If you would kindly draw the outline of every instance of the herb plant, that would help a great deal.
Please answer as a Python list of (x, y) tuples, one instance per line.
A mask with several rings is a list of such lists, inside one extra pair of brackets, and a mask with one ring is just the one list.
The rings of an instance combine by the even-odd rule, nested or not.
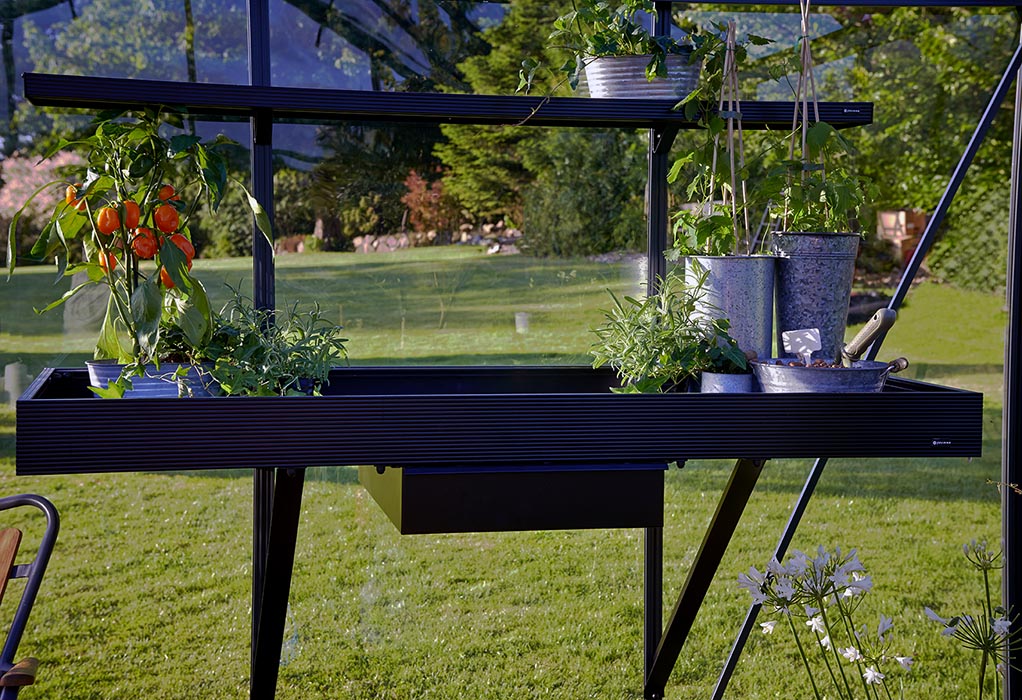
[(219, 314), (219, 323), (205, 349), (205, 358), (213, 364), (208, 371), (227, 395), (280, 396), (303, 394), (318, 395), (323, 385), (327, 384), (330, 370), (339, 362), (347, 360), (346, 338), (341, 337), (342, 326), (329, 321), (317, 306), (308, 311), (299, 311), (296, 304), (276, 312), (255, 308), (249, 300), (235, 291), (235, 295)]
[(623, 393), (649, 393), (682, 390), (688, 380), (694, 379), (703, 371), (744, 371), (747, 367), (746, 357), (728, 333), (729, 323), (726, 319), (710, 317), (698, 303), (702, 295), (702, 285), (687, 287), (681, 277), (670, 272), (662, 282), (659, 293), (640, 299), (628, 296), (620, 299), (611, 292), (614, 307), (604, 312), (605, 322), (592, 331), (600, 340), (592, 346), (593, 366), (597, 368), (606, 365), (613, 367), (624, 385), (615, 391)]

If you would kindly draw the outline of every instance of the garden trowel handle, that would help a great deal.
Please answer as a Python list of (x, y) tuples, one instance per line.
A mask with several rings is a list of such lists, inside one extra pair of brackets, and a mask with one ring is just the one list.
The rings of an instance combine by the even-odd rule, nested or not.
[(842, 365), (847, 366), (859, 359), (867, 347), (878, 337), (891, 328), (897, 317), (897, 313), (894, 309), (885, 308), (877, 311), (859, 332), (842, 350)]

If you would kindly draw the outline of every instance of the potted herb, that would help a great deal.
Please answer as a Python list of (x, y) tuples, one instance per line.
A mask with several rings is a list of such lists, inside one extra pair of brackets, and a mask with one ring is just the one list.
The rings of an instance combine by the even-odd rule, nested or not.
[(849, 164), (851, 144), (830, 125), (819, 120), (813, 75), (813, 62), (808, 34), (808, 2), (802, 1), (802, 36), (793, 126), (786, 156), (769, 174), (763, 185), (763, 195), (772, 202), (770, 212), (774, 225), (772, 248), (777, 256), (776, 295), (778, 354), (785, 352), (780, 339), (782, 332), (812, 328), (819, 328), (821, 343), (820, 356), (833, 359), (839, 356), (843, 341), (859, 242), (858, 215), (873, 191), (872, 185), (853, 171)]
[(317, 306), (306, 311), (299, 311), (297, 304), (274, 312), (257, 308), (235, 290), (234, 298), (220, 311), (211, 338), (204, 348), (203, 357), (209, 364), (207, 372), (219, 385), (224, 394), (254, 396), (318, 395), (323, 386), (329, 383), (329, 372), (340, 360), (347, 361), (346, 338), (341, 337), (342, 326), (329, 321)]
[(769, 40), (750, 35), (745, 42), (738, 42), (736, 25), (733, 21), (716, 26), (721, 35), (702, 34), (696, 53), (704, 60), (705, 69), (700, 89), (683, 102), (687, 111), (702, 109), (697, 99), (716, 102), (716, 111), (692, 114), (698, 117), (707, 137), (702, 144), (677, 158), (667, 176), (670, 182), (678, 181), (683, 172), (688, 182), (687, 195), (691, 203), (674, 215), (674, 245), (668, 252), (668, 260), (685, 262), (687, 279), (693, 284), (700, 278), (705, 292), (701, 302), (708, 314), (712, 310), (729, 319), (731, 332), (743, 350), (763, 358), (771, 356), (772, 340), (774, 257), (761, 254), (761, 245), (750, 225), (749, 211), (752, 207), (746, 182), (748, 176), (740, 108), (738, 67), (747, 56), (745, 43), (766, 44)]
[[(163, 118), (158, 110), (147, 110), (134, 116), (107, 113), (97, 118), (92, 134), (74, 141), (61, 140), (46, 158), (68, 149), (84, 154), (87, 168), (64, 181), (53, 181), (38, 189), (12, 219), (8, 236), (8, 272), (14, 272), (18, 221), (25, 208), (37, 195), (55, 198), (53, 212), (27, 257), (35, 261), (54, 260), (59, 276), (69, 277), (81, 271), (86, 279), (39, 312), (52, 311), (90, 286), (101, 285), (109, 291), (108, 304), (93, 356), (104, 364), (92, 366), (95, 393), (117, 398), (148, 377), (178, 380), (188, 372), (187, 368), (168, 370), (160, 364), (174, 355), (190, 360), (209, 339), (213, 329), (211, 307), (204, 287), (190, 272), (195, 252), (188, 226), (191, 216), (204, 205), (214, 213), (225, 196), (229, 181), (225, 149), (232, 142), (220, 136), (208, 143), (193, 135), (163, 136)], [(270, 238), (268, 216), (251, 194), (247, 197), (260, 229)], [(162, 382), (170, 392), (178, 392), (177, 382)]]
[[(549, 41), (552, 47), (567, 52), (569, 56), (562, 69), (571, 88), (575, 89), (585, 73), (591, 96), (599, 98), (644, 98), (681, 99), (697, 86), (700, 65), (693, 61), (693, 45), (688, 41), (680, 41), (669, 35), (655, 35), (641, 24), (639, 13), (656, 14), (654, 0), (574, 0), (571, 11), (557, 18)], [(528, 59), (523, 64), (521, 89), (529, 84), (538, 64)]]
[(668, 273), (657, 294), (640, 299), (629, 297), (621, 299), (611, 293), (614, 307), (604, 312), (605, 322), (592, 331), (599, 340), (592, 348), (593, 364), (596, 368), (607, 365), (613, 367), (623, 385), (614, 391), (622, 393), (652, 393), (685, 390), (705, 371), (724, 369), (741, 369), (747, 372), (746, 357), (728, 333), (728, 320), (703, 313), (697, 305), (702, 292), (699, 287), (688, 286), (678, 274)]

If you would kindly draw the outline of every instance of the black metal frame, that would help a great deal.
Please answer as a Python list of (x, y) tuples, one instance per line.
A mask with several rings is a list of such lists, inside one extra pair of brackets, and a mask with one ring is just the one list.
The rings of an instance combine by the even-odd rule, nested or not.
[[(37, 596), (59, 533), (60, 523), (59, 514), (54, 505), (46, 498), (35, 494), (22, 494), (0, 498), (0, 512), (21, 507), (35, 507), (45, 516), (46, 524), (33, 557), (30, 561), (13, 566), (9, 578), (22, 578), (26, 581), (6, 636), (0, 656), (0, 676), (10, 670), (17, 662), (18, 649)], [(18, 697), (20, 686), (0, 687), (0, 700), (13, 700)]]
[[(525, 124), (541, 126), (608, 126), (650, 129), (650, 161), (649, 266), (651, 287), (664, 270), (662, 253), (666, 245), (666, 153), (677, 129), (695, 126), (662, 103), (643, 101), (599, 101), (463, 95), (409, 95), (270, 87), (268, 0), (249, 0), (250, 86), (211, 86), (57, 76), (25, 75), (26, 96), (36, 104), (99, 108), (160, 104), (190, 108), (194, 114), (250, 119), (252, 134), (252, 174), (254, 195), (272, 208), (272, 122), (313, 119)], [(254, 500), (252, 698), (273, 698), (277, 667), (296, 539), (304, 470), (280, 464), (256, 468)], [(665, 631), (661, 623), (663, 533), (659, 527), (645, 530), (645, 697), (659, 698), (703, 594), (762, 466), (762, 460), (740, 459), (708, 531), (706, 541), (682, 593), (682, 600)], [(1014, 364), (1022, 345), (1022, 283), (1018, 271), (1022, 261), (1022, 226), (1018, 215), (1020, 127), (1017, 123), (1013, 159), (1009, 270), (1010, 321), (1005, 364), (1004, 483), (1018, 483), (1018, 432), (1022, 425), (1018, 401), (1021, 380)], [(1005, 495), (1005, 603), (1016, 610), (1022, 598), (1018, 537), (1022, 523), (1022, 509)], [(270, 247), (254, 232), (254, 284), (256, 303), (265, 308), (273, 306), (274, 274)], [(862, 3), (821, 0), (816, 4), (846, 6), (1018, 7), (1022, 0), (871, 0)], [(743, 103), (742, 110), (746, 127), (790, 125), (791, 105)], [(822, 107), (825, 120), (844, 126), (868, 123), (873, 118), (871, 105), (849, 103)], [(779, 547), (785, 548), (827, 460), (821, 458), (815, 465)], [(1005, 697), (1022, 685), (1022, 672), (1017, 667), (1009, 673)], [(941, 204), (949, 203), (963, 176), (957, 171)], [(673, 0), (656, 1), (662, 23)], [(915, 257), (902, 284), (905, 290), (918, 265)], [(765, 0), (765, 4), (794, 5), (796, 0)], [(928, 227), (921, 249), (933, 239)], [(816, 453), (838, 456), (838, 452), (823, 450)], [(19, 453), (22, 442), (19, 405)]]

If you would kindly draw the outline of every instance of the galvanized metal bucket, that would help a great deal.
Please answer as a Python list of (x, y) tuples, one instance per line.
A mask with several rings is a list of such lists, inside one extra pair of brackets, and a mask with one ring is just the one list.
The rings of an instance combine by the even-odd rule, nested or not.
[[(174, 375), (180, 365), (173, 363), (163, 363), (158, 370), (155, 365), (146, 365), (145, 376), (131, 377), (132, 389), (125, 391), (123, 398), (158, 398), (177, 397), (183, 393), (195, 397), (206, 397), (220, 395), (220, 385), (207, 374), (201, 374), (194, 366), (190, 367), (187, 374), (180, 380), (175, 380)], [(109, 383), (117, 380), (124, 366), (111, 360), (94, 360), (86, 362), (91, 385), (100, 388), (106, 388)], [(184, 385), (179, 388), (179, 381)]]
[(882, 362), (862, 360), (851, 363), (851, 367), (820, 367), (786, 364), (792, 360), (785, 359), (779, 364), (777, 358), (768, 360), (755, 360), (751, 362), (753, 371), (763, 393), (796, 392), (825, 392), (830, 393), (881, 392), (888, 376), (904, 367), (903, 361)]
[(843, 344), (856, 259), (860, 238), (858, 234), (833, 233), (785, 232), (772, 235), (773, 252), (777, 255), (776, 270), (776, 326), (778, 355), (785, 355), (781, 334), (786, 331), (818, 327), (820, 331), (820, 357), (839, 357)]
[(695, 286), (704, 274), (703, 295), (697, 304), (707, 316), (728, 318), (730, 324), (729, 334), (735, 339), (742, 350), (755, 352), (758, 358), (772, 357), (773, 335), (774, 257), (763, 255), (747, 256), (691, 256), (686, 258), (685, 273), (686, 286)]
[(667, 76), (649, 81), (646, 77), (645, 71), (651, 56), (609, 56), (590, 59), (585, 68), (586, 80), (591, 98), (645, 99), (664, 99), (679, 100), (689, 95), (697, 86), (700, 73), (700, 63), (690, 64), (691, 50), (678, 54), (672, 54), (667, 56)]
[(709, 372), (703, 371), (700, 376), (700, 393), (749, 393), (755, 391), (754, 377), (751, 373), (743, 374), (732, 374)]

